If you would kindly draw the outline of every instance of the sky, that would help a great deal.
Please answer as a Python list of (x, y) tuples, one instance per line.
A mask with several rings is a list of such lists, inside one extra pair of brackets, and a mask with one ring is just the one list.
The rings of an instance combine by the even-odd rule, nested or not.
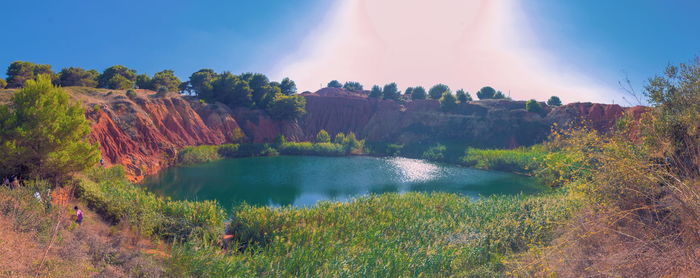
[(619, 83), (629, 79), (632, 89), (640, 95), (647, 79), (663, 71), (666, 65), (690, 61), (700, 53), (700, 20), (696, 15), (700, 10), (700, 2), (691, 0), (661, 1), (644, 0), (590, 1), (532, 0), (308, 0), (150, 1), (25, 0), (3, 2), (3, 30), (0, 39), (0, 68), (18, 60), (52, 65), (55, 71), (70, 66), (101, 70), (111, 65), (120, 64), (150, 74), (170, 68), (184, 81), (192, 72), (205, 68), (236, 73), (261, 71), (276, 81), (288, 76), (296, 81), (299, 91), (315, 91), (331, 80), (358, 81), (368, 87), (395, 82), (402, 88), (421, 85), (427, 88), (437, 83), (445, 83), (454, 90), (462, 88), (474, 95), (479, 88), (489, 85), (516, 99), (546, 100), (550, 95), (558, 95), (564, 102), (587, 101), (633, 105), (638, 104)]

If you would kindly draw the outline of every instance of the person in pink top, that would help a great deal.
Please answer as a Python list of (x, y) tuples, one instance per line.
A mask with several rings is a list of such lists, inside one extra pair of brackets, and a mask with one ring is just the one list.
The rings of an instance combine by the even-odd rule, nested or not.
[(83, 214), (82, 210), (79, 209), (78, 206), (75, 206), (74, 209), (76, 212), (76, 223), (80, 226), (83, 220)]

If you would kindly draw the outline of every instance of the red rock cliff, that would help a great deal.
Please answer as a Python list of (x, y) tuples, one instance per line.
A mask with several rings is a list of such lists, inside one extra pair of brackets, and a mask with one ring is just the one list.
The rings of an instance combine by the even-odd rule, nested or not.
[(131, 180), (139, 181), (146, 175), (152, 174), (172, 164), (179, 149), (186, 146), (208, 144), (221, 144), (231, 140), (235, 130), (240, 128), (229, 109), (222, 105), (210, 105), (189, 101), (179, 96), (156, 98), (151, 92), (139, 90), (136, 97), (127, 97), (117, 92), (98, 98), (81, 98), (88, 109), (87, 116), (92, 122), (91, 139), (99, 143), (103, 158), (107, 165), (116, 164), (124, 165)]

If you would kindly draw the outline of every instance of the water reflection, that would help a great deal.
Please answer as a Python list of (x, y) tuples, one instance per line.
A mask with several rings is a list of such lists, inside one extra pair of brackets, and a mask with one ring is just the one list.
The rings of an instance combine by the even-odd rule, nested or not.
[(156, 192), (177, 199), (204, 200), (217, 199), (227, 208), (243, 202), (256, 205), (285, 206), (283, 205), (308, 206), (322, 200), (346, 201), (354, 197), (370, 193), (421, 191), (430, 192), (436, 191), (460, 193), (476, 198), (481, 195), (501, 194), (534, 193), (542, 189), (533, 179), (506, 173), (484, 171), (405, 158), (337, 157), (295, 157), (281, 156), (225, 160), (200, 165), (168, 169), (155, 176), (146, 178), (144, 184)]

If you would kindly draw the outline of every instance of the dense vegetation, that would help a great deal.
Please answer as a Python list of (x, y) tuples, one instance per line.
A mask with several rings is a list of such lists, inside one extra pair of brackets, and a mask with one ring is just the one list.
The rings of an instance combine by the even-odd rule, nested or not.
[(301, 277), (392, 277), (427, 276), (496, 277), (504, 268), (505, 258), (511, 254), (548, 241), (553, 237), (552, 228), (565, 218), (572, 204), (560, 194), (555, 196), (527, 197), (523, 196), (485, 198), (477, 201), (451, 194), (429, 194), (409, 193), (362, 197), (349, 203), (323, 202), (311, 208), (279, 208), (242, 206), (235, 208), (229, 231), (236, 236), (233, 246), (238, 246), (241, 251), (222, 256), (215, 248), (200, 248), (192, 243), (175, 247), (171, 261), (180, 274), (201, 277), (252, 277), (262, 275)]
[(0, 163), (0, 177), (11, 175), (26, 178), (42, 178), (55, 180), (80, 171), (96, 163), (99, 159), (98, 146), (87, 141), (87, 136), (90, 132), (90, 127), (84, 116), (84, 111), (79, 103), (71, 103), (68, 94), (60, 88), (52, 85), (49, 75), (39, 75), (36, 80), (27, 80), (24, 87), (13, 95), (10, 105), (0, 105)]

